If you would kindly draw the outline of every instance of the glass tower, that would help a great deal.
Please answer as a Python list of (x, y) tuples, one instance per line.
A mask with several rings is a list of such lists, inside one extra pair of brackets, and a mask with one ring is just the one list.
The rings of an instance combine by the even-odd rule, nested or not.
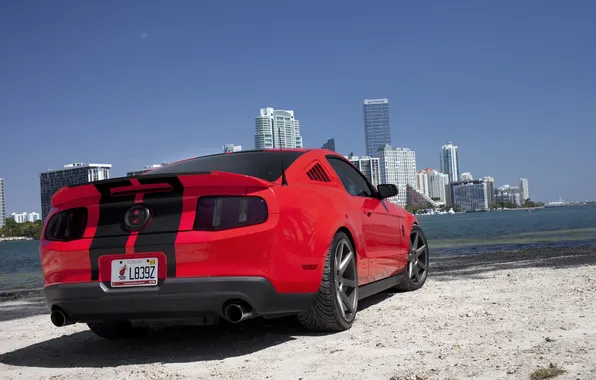
[(366, 155), (372, 157), (380, 157), (381, 153), (379, 151), (384, 149), (385, 145), (391, 145), (390, 128), (389, 118), (388, 99), (364, 99), (364, 115), (365, 133)]

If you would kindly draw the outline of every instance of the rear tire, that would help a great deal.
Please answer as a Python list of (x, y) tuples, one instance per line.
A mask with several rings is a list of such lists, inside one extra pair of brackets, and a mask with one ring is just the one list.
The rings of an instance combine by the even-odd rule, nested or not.
[(425, 235), (421, 228), (417, 225), (413, 225), (410, 235), (410, 245), (408, 253), (408, 263), (401, 283), (394, 287), (393, 290), (403, 292), (410, 291), (414, 291), (422, 288), (426, 281), (428, 275), (429, 263), (429, 252), (428, 243)]
[(90, 330), (99, 337), (111, 340), (128, 338), (139, 335), (140, 329), (135, 328), (129, 321), (119, 321), (117, 322), (91, 322), (87, 324)]
[(326, 257), (321, 284), (315, 301), (308, 312), (299, 314), (298, 321), (307, 331), (326, 332), (337, 332), (350, 329), (355, 319), (358, 305), (358, 276), (356, 262), (356, 253), (349, 238), (345, 233), (340, 231), (334, 237)]

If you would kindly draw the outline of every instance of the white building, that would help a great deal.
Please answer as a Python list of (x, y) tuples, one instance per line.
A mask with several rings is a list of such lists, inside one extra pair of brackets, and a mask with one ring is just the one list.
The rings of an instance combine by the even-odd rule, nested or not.
[(460, 176), (460, 181), (472, 181), (473, 179), (473, 177), (471, 173), (467, 172), (466, 173), (462, 173)]
[(109, 179), (110, 175), (111, 164), (77, 163), (64, 165), (62, 169), (49, 170), (40, 174), (40, 187), (42, 218), (45, 219), (51, 209), (51, 199), (54, 193), (64, 186), (70, 185), (74, 185)]
[(269, 107), (260, 109), (260, 115), (255, 119), (256, 127), (256, 132), (254, 137), (255, 145), (255, 149), (281, 148), (303, 148), (303, 142), (300, 134), (299, 121), (294, 116), (294, 111), (290, 110), (277, 110)]
[(34, 212), (30, 213), (24, 212), (19, 214), (15, 213), (10, 214), (17, 224), (18, 223), (34, 222), (41, 219), (39, 213)]
[(441, 147), (440, 158), (440, 171), (448, 175), (450, 182), (458, 182), (460, 173), (459, 163), (459, 159), (458, 146), (454, 145), (450, 142)]
[(223, 146), (223, 152), (225, 153), (234, 152), (238, 152), (242, 150), (242, 147), (239, 145), (229, 144), (227, 144)]
[(429, 195), (430, 198), (439, 198), (439, 202), (447, 202), (446, 187), (449, 183), (449, 176), (436, 170), (430, 170), (427, 174), (428, 177)]
[(362, 172), (375, 187), (381, 183), (381, 177), (380, 158), (375, 157), (363, 156), (354, 156), (352, 153), (348, 156), (344, 156), (348, 159)]
[(13, 218), (16, 223), (24, 223), (28, 221), (28, 215), (26, 212), (18, 214), (14, 213), (11, 214), (12, 220)]
[(399, 193), (395, 198), (390, 200), (404, 206), (407, 204), (407, 185), (416, 186), (416, 163), (415, 152), (407, 148), (393, 148), (387, 143), (381, 153), (380, 161), (381, 171), (381, 180), (385, 183), (397, 185)]
[(431, 169), (427, 169), (425, 170), (417, 171), (416, 174), (416, 185), (419, 191), (420, 191), (427, 196), (430, 196), (428, 176), (428, 171)]
[(1, 177), (0, 180), (0, 228), (4, 226), (5, 224), (5, 198), (4, 181)]
[(520, 178), (520, 183), (519, 188), (521, 189), (523, 200), (521, 201), (526, 202), (524, 201), (530, 198), (529, 194), (528, 181), (526, 178)]
[(487, 197), (489, 206), (491, 206), (495, 204), (495, 182), (493, 177), (489, 176), (485, 176), (484, 179), (487, 189)]
[(511, 186), (507, 184), (499, 187), (495, 192), (495, 203), (499, 204), (500, 203), (508, 203), (515, 204), (519, 206), (522, 206), (524, 202), (523, 198), (523, 191), (520, 187), (516, 186)]

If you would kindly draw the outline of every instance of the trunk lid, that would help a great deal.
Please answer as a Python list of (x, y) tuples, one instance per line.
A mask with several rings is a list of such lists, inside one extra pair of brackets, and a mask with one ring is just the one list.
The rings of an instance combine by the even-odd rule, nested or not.
[(184, 174), (146, 174), (133, 177), (124, 177), (67, 187), (58, 191), (52, 198), (52, 206), (58, 211), (75, 207), (86, 208), (86, 228), (83, 238), (100, 238), (129, 237), (136, 234), (148, 235), (192, 230), (196, 215), (198, 197), (205, 196), (230, 195), (234, 196), (249, 195), (257, 193), (264, 198), (270, 211), (275, 206), (272, 192), (263, 191), (276, 185), (272, 182), (246, 175), (224, 172), (203, 172)]

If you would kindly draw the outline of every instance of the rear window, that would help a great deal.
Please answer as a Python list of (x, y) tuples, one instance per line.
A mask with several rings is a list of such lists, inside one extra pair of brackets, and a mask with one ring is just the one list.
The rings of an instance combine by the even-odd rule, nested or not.
[[(195, 158), (181, 162), (175, 163), (151, 170), (143, 175), (164, 174), (177, 174), (198, 172), (213, 171), (231, 172), (231, 173), (248, 175), (269, 181), (274, 181), (280, 178), (282, 172), (281, 159), (281, 153), (278, 151), (247, 151), (227, 154), (220, 154)], [(303, 152), (287, 151), (283, 153), (283, 162), (286, 169), (298, 158), (303, 154)]]

